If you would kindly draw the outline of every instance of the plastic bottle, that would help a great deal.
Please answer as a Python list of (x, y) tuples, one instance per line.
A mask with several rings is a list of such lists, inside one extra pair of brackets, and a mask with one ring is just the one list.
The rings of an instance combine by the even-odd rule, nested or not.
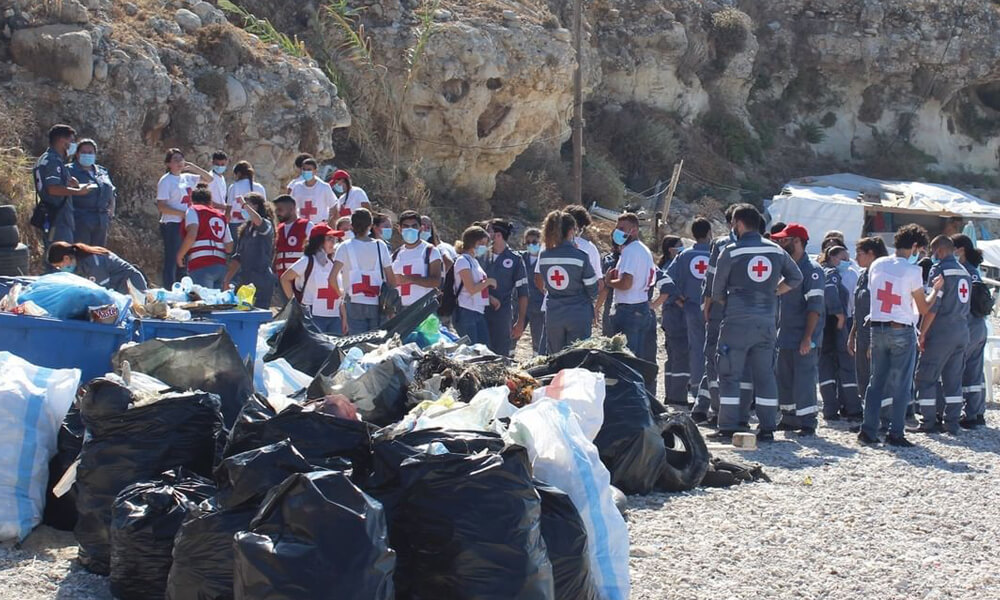
[(340, 365), (339, 370), (346, 373), (352, 378), (356, 378), (365, 372), (360, 365), (360, 361), (364, 355), (361, 349), (355, 346), (350, 349)]
[(236, 292), (237, 306), (240, 310), (250, 310), (253, 308), (256, 294), (256, 289), (255, 285), (251, 283), (240, 287)]

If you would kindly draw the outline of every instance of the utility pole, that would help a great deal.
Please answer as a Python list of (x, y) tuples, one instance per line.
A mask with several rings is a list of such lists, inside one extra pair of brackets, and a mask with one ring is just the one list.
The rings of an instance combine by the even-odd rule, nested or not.
[(675, 164), (669, 184), (660, 202), (659, 210), (656, 211), (657, 219), (655, 226), (657, 240), (660, 240), (660, 227), (666, 225), (671, 203), (676, 189), (683, 166), (684, 161), (680, 159), (679, 163)]
[(583, 0), (575, 0), (574, 25), (574, 47), (577, 63), (574, 79), (574, 100), (572, 129), (573, 153), (573, 165), (572, 169), (573, 183), (573, 203), (582, 205), (583, 138), (583, 116), (582, 83), (583, 58), (582, 49), (583, 27)]

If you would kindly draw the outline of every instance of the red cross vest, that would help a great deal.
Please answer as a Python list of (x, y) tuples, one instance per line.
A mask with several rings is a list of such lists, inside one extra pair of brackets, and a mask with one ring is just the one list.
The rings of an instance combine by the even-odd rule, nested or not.
[(291, 267), (303, 254), (307, 239), (309, 220), (304, 218), (299, 218), (291, 223), (280, 223), (276, 228), (277, 233), (275, 247), (274, 270), (279, 277)]
[[(215, 265), (226, 265), (227, 257), (225, 246), (225, 236), (227, 228), (224, 213), (210, 206), (198, 205), (192, 205), (191, 209), (195, 211), (198, 217), (198, 227), (196, 240), (187, 253), (188, 270), (196, 270)], [(185, 228), (190, 224), (184, 223)]]

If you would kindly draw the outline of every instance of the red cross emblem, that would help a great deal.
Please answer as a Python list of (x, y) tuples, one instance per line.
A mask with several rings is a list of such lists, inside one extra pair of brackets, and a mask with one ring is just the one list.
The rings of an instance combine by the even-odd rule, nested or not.
[(563, 290), (567, 288), (569, 283), (568, 273), (561, 266), (552, 266), (547, 273), (547, 279), (553, 289), (558, 290)]
[[(404, 283), (400, 285), (400, 294), (404, 296), (409, 296), (411, 292), (411, 283)], [(403, 274), (409, 276), (414, 275), (412, 265), (405, 265), (403, 269)]]
[(902, 296), (893, 293), (893, 285), (891, 281), (887, 281), (884, 288), (878, 290), (876, 294), (877, 301), (881, 302), (880, 311), (887, 314), (891, 312), (893, 306), (901, 306), (902, 302)]
[(301, 211), (301, 215), (307, 219), (312, 220), (312, 217), (318, 215), (318, 209), (314, 205), (312, 201), (306, 200)]
[(698, 279), (704, 279), (709, 266), (709, 262), (707, 258), (703, 256), (698, 256), (689, 263), (689, 267), (692, 275)]
[(187, 188), (186, 195), (182, 198), (181, 203), (186, 206), (190, 206), (191, 204), (191, 198), (192, 190), (191, 188)]
[(770, 260), (764, 256), (755, 256), (748, 262), (747, 269), (748, 275), (751, 280), (758, 283), (763, 282), (769, 278), (772, 268)]
[(962, 279), (959, 284), (958, 288), (957, 288), (960, 301), (964, 304), (969, 301), (969, 295), (970, 289), (965, 279)]
[(334, 307), (336, 302), (340, 297), (336, 289), (329, 285), (329, 282), (325, 288), (317, 290), (317, 300), (326, 300), (328, 310), (332, 310)]
[(360, 283), (356, 283), (352, 285), (352, 294), (370, 297), (378, 297), (380, 290), (379, 286), (372, 286), (370, 275), (363, 275)]
[(223, 220), (217, 217), (212, 217), (209, 222), (209, 227), (212, 233), (215, 237), (219, 239), (223, 239), (225, 230), (225, 224)]
[(339, 216), (343, 217), (344, 216), (350, 216), (353, 214), (352, 213), (351, 209), (346, 207), (347, 206), (342, 206), (339, 211)]

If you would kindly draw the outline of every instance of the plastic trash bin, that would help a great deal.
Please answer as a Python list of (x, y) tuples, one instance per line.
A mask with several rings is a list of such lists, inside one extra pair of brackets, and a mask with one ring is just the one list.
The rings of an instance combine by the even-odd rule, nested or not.
[(222, 323), (236, 346), (245, 364), (248, 360), (252, 365), (256, 359), (257, 341), (259, 327), (264, 323), (271, 321), (273, 317), (271, 311), (257, 309), (246, 311), (236, 310), (212, 312), (208, 318), (212, 321)]
[(77, 368), (81, 370), (81, 385), (112, 370), (111, 358), (120, 346), (132, 338), (132, 327), (99, 324), (86, 321), (67, 320), (0, 313), (0, 350), (8, 351), (38, 366), (56, 369), (65, 368)]
[(219, 322), (204, 320), (180, 321), (153, 319), (136, 319), (135, 324), (135, 340), (140, 343), (152, 339), (174, 339), (189, 336), (211, 334), (217, 332), (225, 326)]

